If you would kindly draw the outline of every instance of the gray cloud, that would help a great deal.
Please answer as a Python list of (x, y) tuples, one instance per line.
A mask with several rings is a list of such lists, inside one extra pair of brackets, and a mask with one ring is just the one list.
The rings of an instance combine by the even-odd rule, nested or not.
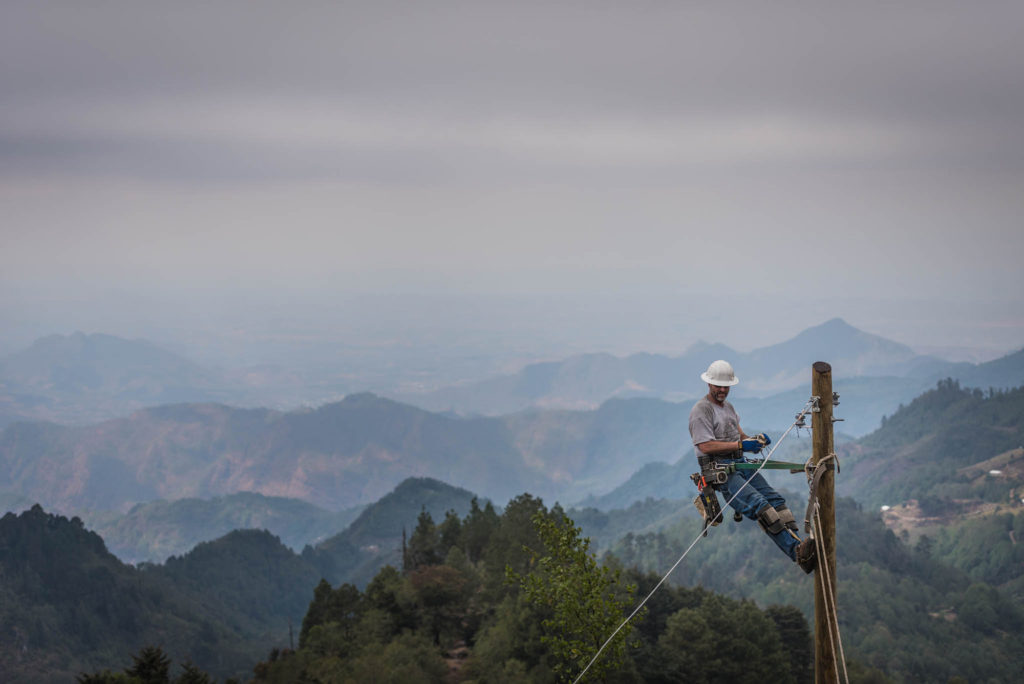
[[(1024, 173), (1024, 44), (1018, 36), (1024, 13), (1020, 2), (807, 3), (803, 2), (198, 2), (7, 0), (0, 11), (0, 206), (5, 212), (1, 285), (22, 287), (70, 272), (79, 280), (62, 288), (131, 288), (149, 278), (172, 290), (185, 279), (215, 286), (229, 270), (243, 289), (295, 285), (344, 291), (365, 286), (516, 291), (692, 291), (721, 287), (737, 297), (753, 291), (792, 299), (823, 278), (839, 293), (879, 298), (960, 296), (977, 300), (1024, 289), (1018, 261)], [(747, 271), (722, 272), (722, 264), (747, 265)]]
[(860, 3), (856, 4), (754, 3), (307, 2), (138, 3), (119, 0), (100, 2), (7, 2), (0, 38), (0, 83), (7, 102), (1, 111), (0, 170), (6, 173), (55, 170), (83, 173), (209, 178), (322, 177), (384, 181), (454, 174), (504, 182), (529, 174), (599, 177), (671, 177), (675, 170), (790, 168), (872, 164), (888, 167), (958, 165), (1020, 169), (1024, 158), (1024, 49), (1016, 34), (1024, 14), (1020, 3)]

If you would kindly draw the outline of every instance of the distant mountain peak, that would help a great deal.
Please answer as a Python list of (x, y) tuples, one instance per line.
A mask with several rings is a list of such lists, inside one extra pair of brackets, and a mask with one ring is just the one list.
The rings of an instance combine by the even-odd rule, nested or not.
[(339, 411), (349, 411), (357, 409), (381, 411), (397, 410), (417, 412), (423, 410), (414, 406), (398, 402), (371, 392), (360, 392), (347, 395), (339, 401), (332, 402), (317, 408), (315, 412), (328, 413)]
[(380, 402), (384, 400), (376, 394), (371, 392), (359, 392), (346, 395), (341, 401), (342, 404), (371, 404)]
[(424, 492), (428, 492), (432, 493), (441, 492), (448, 494), (457, 494), (461, 496), (467, 495), (471, 497), (476, 494), (464, 488), (451, 485), (441, 480), (430, 477), (408, 477), (399, 483), (392, 492), (392, 494), (402, 497), (408, 496), (414, 494), (419, 495)]
[(842, 318), (836, 317), (819, 324), (805, 329), (799, 333), (794, 339), (809, 336), (836, 336), (869, 335), (846, 321)]
[(860, 332), (858, 329), (851, 325), (842, 318), (840, 317), (835, 317), (815, 327), (823, 329), (836, 330), (851, 330)]
[(685, 352), (685, 356), (694, 356), (699, 354), (713, 356), (727, 356), (735, 354), (735, 350), (722, 343), (713, 343), (700, 339), (687, 348)]
[(829, 351), (858, 354), (873, 350), (884, 349), (886, 353), (905, 361), (918, 355), (910, 348), (903, 344), (862, 330), (850, 324), (842, 318), (836, 317), (818, 325), (806, 328), (790, 340), (754, 351), (753, 356), (768, 351), (787, 349), (791, 351), (802, 346), (811, 345), (823, 352)]

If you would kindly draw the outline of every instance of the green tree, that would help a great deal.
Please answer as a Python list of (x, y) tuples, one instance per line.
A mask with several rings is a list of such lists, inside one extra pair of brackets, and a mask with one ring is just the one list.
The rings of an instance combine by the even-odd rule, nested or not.
[(724, 684), (774, 682), (795, 682), (775, 623), (750, 601), (736, 601), (715, 594), (705, 599), (700, 608), (679, 610), (669, 618), (666, 631), (659, 640), (657, 652), (664, 667), (665, 681), (699, 681)]
[(174, 684), (214, 684), (213, 679), (206, 673), (202, 671), (192, 663), (182, 663), (183, 672), (174, 680)]
[(805, 617), (796, 607), (789, 605), (774, 605), (769, 607), (764, 611), (775, 624), (782, 642), (784, 650), (788, 658), (790, 671), (798, 684), (810, 684), (814, 679), (814, 668), (813, 643), (808, 623)]
[(443, 560), (447, 555), (451, 549), (459, 544), (461, 538), (462, 524), (458, 514), (453, 510), (447, 510), (444, 521), (438, 526), (438, 543), (437, 552), (439, 559)]
[(148, 646), (132, 657), (133, 665), (122, 673), (115, 673), (108, 669), (91, 673), (82, 673), (76, 677), (77, 684), (172, 684), (207, 684), (213, 684), (213, 680), (209, 675), (190, 662), (182, 664), (182, 673), (171, 681), (169, 673), (172, 661), (160, 647)]
[(435, 645), (440, 645), (442, 635), (451, 636), (459, 636), (459, 628), (466, 608), (467, 598), (464, 591), (466, 580), (456, 569), (442, 565), (421, 567), (409, 574), (408, 580), (412, 588), (421, 616), (420, 624), (427, 628)]
[(525, 681), (535, 684), (553, 683), (557, 679), (548, 664), (551, 659), (546, 646), (541, 643), (541, 629), (538, 608), (527, 603), (521, 595), (515, 596), (509, 595), (494, 607), (492, 619), (481, 629), (475, 641), (472, 654), (466, 666), (466, 671), (472, 681), (512, 684)]
[[(441, 684), (446, 681), (448, 669), (444, 661), (426, 638), (406, 632), (381, 648), (366, 648), (349, 663), (346, 663), (348, 674), (342, 681), (349, 682), (389, 684)], [(340, 681), (337, 679), (329, 678), (321, 681)]]
[[(636, 586), (623, 586), (620, 571), (600, 566), (590, 548), (590, 539), (581, 537), (581, 529), (559, 509), (556, 519), (539, 511), (531, 519), (547, 555), (532, 550), (530, 564), (533, 570), (522, 576), (509, 567), (508, 578), (521, 586), (525, 600), (550, 610), (550, 617), (541, 621), (544, 632), (541, 640), (550, 650), (555, 659), (553, 668), (561, 679), (569, 681), (578, 675), (623, 621), (626, 609), (632, 604)], [(622, 627), (586, 673), (593, 680), (599, 680), (623, 664), (628, 639), (633, 627), (632, 621)]]
[(543, 547), (532, 520), (536, 514), (548, 514), (542, 500), (525, 492), (511, 500), (505, 508), (503, 515), (499, 519), (499, 523), (489, 537), (483, 558), (485, 578), (484, 592), (487, 601), (496, 604), (513, 590), (513, 585), (506, 582), (506, 569), (510, 566), (515, 573), (524, 574), (529, 571), (531, 562), (531, 553)]
[(300, 629), (299, 646), (303, 646), (310, 630), (314, 627), (327, 622), (330, 608), (330, 599), (332, 592), (332, 587), (326, 579), (321, 579), (314, 591), (314, 597), (310, 603)]
[(1001, 627), (1005, 629), (1007, 625), (999, 619), (1001, 598), (995, 589), (987, 585), (979, 583), (974, 583), (968, 588), (958, 606), (959, 619), (969, 626), (983, 633), (990, 633)]
[(484, 508), (480, 508), (478, 500), (475, 496), (471, 501), (470, 510), (461, 528), (460, 544), (471, 562), (478, 562), (483, 556), (486, 548), (494, 532), (500, 524), (499, 517), (490, 501), (486, 502)]
[(115, 673), (108, 669), (91, 673), (81, 673), (76, 678), (77, 684), (133, 684), (138, 681), (123, 673)]
[(366, 599), (370, 610), (381, 616), (382, 620), (377, 622), (381, 638), (389, 638), (404, 631), (416, 628), (417, 622), (414, 600), (405, 580), (395, 567), (388, 565), (382, 568), (366, 587)]
[(425, 565), (434, 565), (440, 562), (438, 551), (439, 543), (438, 530), (429, 512), (424, 507), (418, 517), (417, 525), (408, 542), (405, 571), (409, 572)]
[(345, 583), (333, 591), (325, 580), (321, 580), (314, 592), (314, 598), (303, 620), (299, 643), (301, 648), (308, 648), (319, 653), (335, 653), (343, 655), (351, 652), (357, 633), (357, 626), (366, 607), (365, 597), (355, 586)]
[(159, 646), (146, 646), (136, 655), (132, 655), (133, 666), (126, 671), (127, 676), (136, 678), (143, 684), (167, 684), (169, 680), (169, 672), (171, 660)]

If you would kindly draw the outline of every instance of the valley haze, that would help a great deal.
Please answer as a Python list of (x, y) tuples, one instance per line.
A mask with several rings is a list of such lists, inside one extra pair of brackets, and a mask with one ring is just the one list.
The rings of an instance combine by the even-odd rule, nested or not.
[(342, 385), (304, 384), (300, 373), (256, 377), (231, 371), (207, 369), (148, 342), (101, 335), (48, 336), (14, 355), (0, 358), (0, 416), (6, 426), (0, 434), (0, 492), (9, 508), (31, 500), (58, 511), (121, 511), (146, 501), (218, 497), (244, 492), (300, 499), (334, 512), (375, 501), (407, 477), (433, 477), (501, 502), (524, 491), (569, 503), (609, 493), (649, 463), (689, 464), (693, 452), (686, 432), (690, 406), (706, 389), (698, 379), (709, 358), (732, 357), (743, 380), (732, 397), (747, 430), (780, 433), (807, 399), (810, 363), (828, 355), (836, 370), (835, 388), (843, 395), (840, 430), (852, 438), (874, 431), (886, 416), (947, 377), (973, 387), (1008, 389), (1024, 384), (1024, 350), (984, 363), (954, 362), (914, 353), (909, 347), (859, 330), (837, 318), (803, 331), (783, 343), (741, 353), (720, 344), (699, 343), (680, 356), (583, 354), (557, 362), (530, 364), (515, 373), (396, 400), (362, 391), (311, 407), (272, 409), (257, 404), (262, 397), (342, 391)]

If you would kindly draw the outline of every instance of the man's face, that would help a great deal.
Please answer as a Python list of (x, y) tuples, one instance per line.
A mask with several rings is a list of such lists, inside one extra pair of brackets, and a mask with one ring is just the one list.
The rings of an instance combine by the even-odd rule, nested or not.
[(709, 395), (713, 401), (719, 404), (724, 402), (729, 393), (730, 387), (726, 386), (718, 386), (709, 384)]

